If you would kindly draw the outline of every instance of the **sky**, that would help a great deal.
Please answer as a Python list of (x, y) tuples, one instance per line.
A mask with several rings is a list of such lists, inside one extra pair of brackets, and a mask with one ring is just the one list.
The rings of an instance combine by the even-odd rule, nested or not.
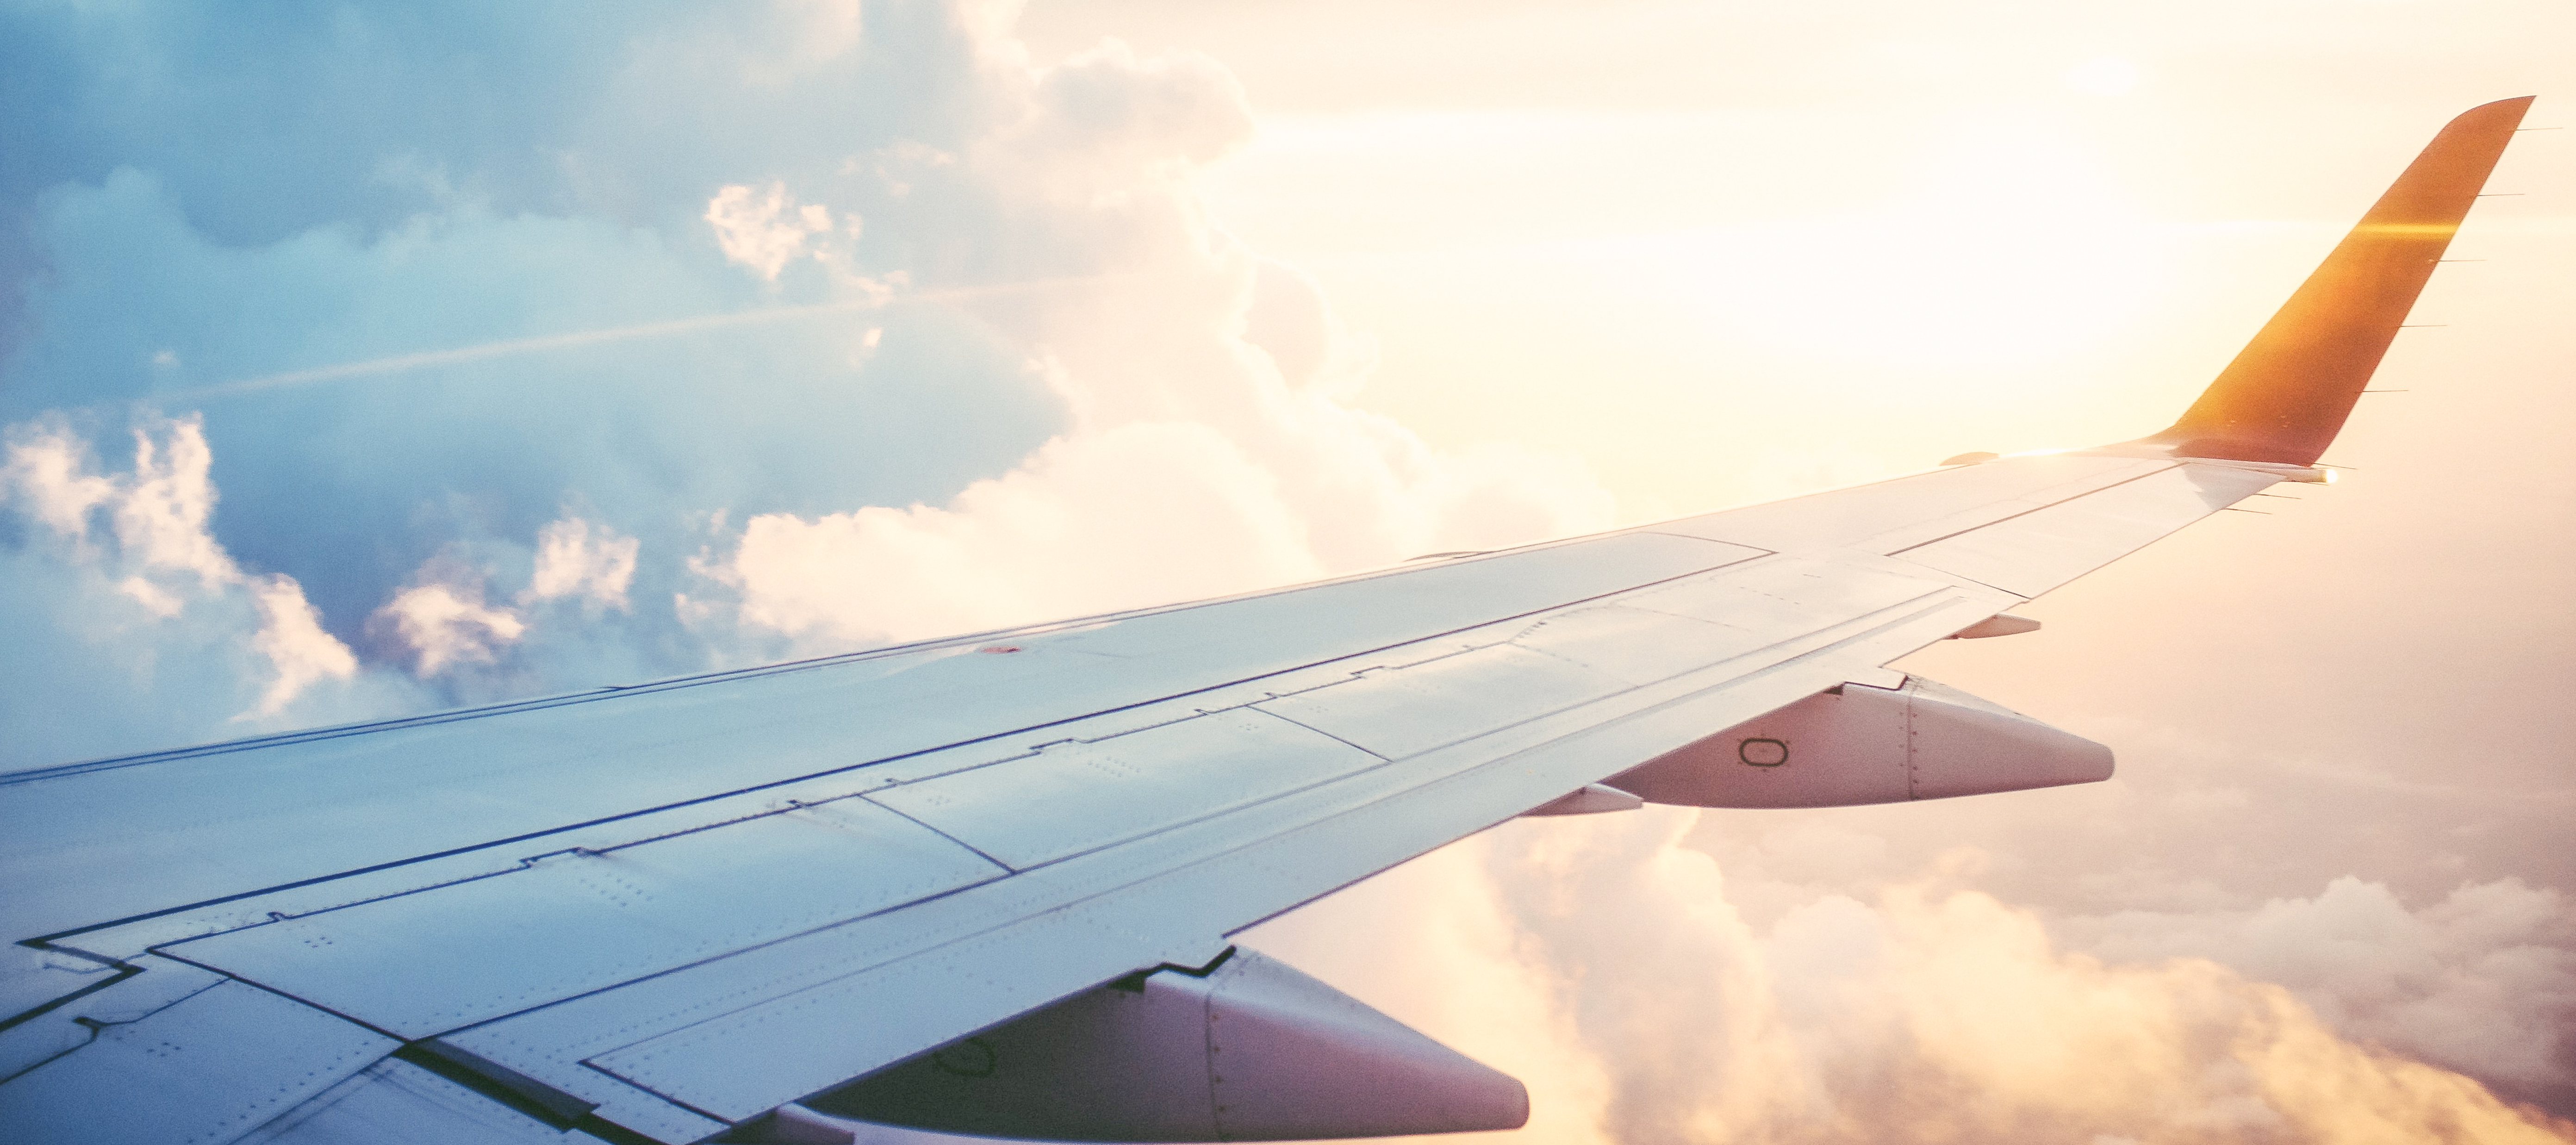
[[(1968, 4), (1134, 3), (349, 7), (17, 4), (0, 16), (0, 627), (0, 766), (24, 766), (638, 679), (1277, 584), (1449, 550), (1567, 535), (1926, 467), (1951, 454), (2118, 442), (2166, 425), (2444, 120), (2478, 102), (2536, 93), (2530, 127), (2570, 126), (2576, 15), (2562, 3)], [(2101, 785), (1918, 805), (1780, 812), (1674, 810), (1505, 825), (1262, 928), (1247, 940), (1526, 1080), (1536, 1107), (1523, 1142), (2576, 1140), (2576, 776), (2576, 608), (2566, 600), (2576, 368), (2576, 131), (2533, 131), (2508, 156), (2430, 289), (2329, 460), (2344, 480), (2204, 523), (2029, 606), (2040, 633), (1936, 647), (1899, 664), (2113, 745), (2121, 775)]]

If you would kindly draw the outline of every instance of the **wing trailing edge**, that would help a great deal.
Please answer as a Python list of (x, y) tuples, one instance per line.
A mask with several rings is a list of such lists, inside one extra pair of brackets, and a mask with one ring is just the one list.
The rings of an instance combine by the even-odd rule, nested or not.
[(2144, 441), (2170, 447), (2175, 455), (2301, 465), (2312, 465), (2336, 436), (2534, 98), (2520, 97), (2474, 107), (2449, 123), (2172, 427)]

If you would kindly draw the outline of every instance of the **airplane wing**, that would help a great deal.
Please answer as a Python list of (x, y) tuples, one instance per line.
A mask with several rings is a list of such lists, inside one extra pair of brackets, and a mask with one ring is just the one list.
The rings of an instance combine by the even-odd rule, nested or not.
[(1939, 639), (2026, 630), (2007, 610), (2281, 480), (2306, 481), (2530, 101), (2480, 106), (2451, 124), (2176, 427), (2136, 443), (2045, 455), (1985, 458), (1833, 492), (1500, 552), (1454, 555), (1305, 586), (760, 668), (1, 775), (0, 1126), (11, 1141), (218, 1142), (849, 1141), (841, 1116), (995, 1135), (1098, 1140), (1276, 1139), (1513, 1126), (1527, 1113), (1520, 1086), (1273, 962), (1229, 947), (1228, 935), (1514, 816), (1667, 803), (1766, 806), (1882, 802), (2106, 779), (2109, 750), (1882, 665)]

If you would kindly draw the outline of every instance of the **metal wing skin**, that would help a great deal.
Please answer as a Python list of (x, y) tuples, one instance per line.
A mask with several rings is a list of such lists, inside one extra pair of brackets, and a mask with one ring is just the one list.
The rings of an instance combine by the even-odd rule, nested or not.
[(2281, 480), (2322, 480), (2314, 467), (2529, 101), (2478, 107), (2454, 122), (2178, 425), (2150, 439), (2092, 450), (1984, 460), (1810, 496), (1501, 552), (1457, 556), (1288, 589), (657, 683), (1, 775), (0, 1127), (5, 1139), (192, 1143), (607, 1140), (797, 1139), (772, 1112), (1143, 971), (1215, 965), (1236, 932), (1438, 847), (1845, 686), (1892, 686), (1889, 662), (1993, 617)]

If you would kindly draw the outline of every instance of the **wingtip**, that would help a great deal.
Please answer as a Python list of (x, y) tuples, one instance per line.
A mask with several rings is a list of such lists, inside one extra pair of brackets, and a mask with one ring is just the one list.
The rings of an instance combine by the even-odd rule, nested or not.
[(2454, 117), (2444, 128), (2444, 134), (2463, 128), (2475, 129), (2490, 118), (2510, 118), (2516, 125), (2536, 100), (2536, 94), (2498, 100), (2475, 106)]
[(2355, 227), (2172, 427), (2143, 441), (2181, 454), (2310, 465), (2336, 437), (2452, 237), (2535, 97), (2524, 95), (2472, 107), (2447, 123)]

